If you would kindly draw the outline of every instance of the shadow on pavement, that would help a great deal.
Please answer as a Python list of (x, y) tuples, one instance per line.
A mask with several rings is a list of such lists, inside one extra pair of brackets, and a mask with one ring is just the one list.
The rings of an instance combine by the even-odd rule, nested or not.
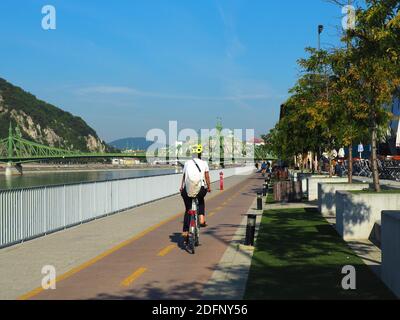
[(237, 285), (241, 279), (246, 274), (248, 270), (240, 266), (234, 267), (227, 267), (222, 270), (217, 264), (209, 268), (211, 270), (219, 270), (234, 275), (230, 278), (226, 279), (227, 278), (205, 284), (201, 282), (196, 281), (181, 283), (178, 284), (178, 278), (175, 284), (171, 285), (164, 289), (162, 287), (166, 285), (157, 281), (152, 281), (142, 286), (138, 289), (132, 288), (121, 292), (117, 294), (110, 294), (102, 293), (91, 299), (92, 300), (217, 300), (226, 300), (234, 298), (243, 291), (243, 285), (239, 286)]

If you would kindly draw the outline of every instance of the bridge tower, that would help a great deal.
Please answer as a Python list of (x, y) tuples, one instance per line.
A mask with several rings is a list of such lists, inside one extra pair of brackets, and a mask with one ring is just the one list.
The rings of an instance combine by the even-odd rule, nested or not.
[[(19, 163), (13, 163), (12, 161), (8, 161), (5, 170), (5, 176), (8, 177), (14, 175), (21, 175), (23, 174), (22, 165)], [(13, 134), (13, 130), (11, 122), (10, 121), (9, 130), (9, 134), (7, 144), (7, 150), (8, 158), (11, 159), (13, 158), (14, 150), (14, 146), (13, 142), (14, 138)], [(18, 127), (16, 129), (17, 134), (20, 136), (21, 134)]]
[(10, 121), (9, 129), (8, 144), (8, 158), (12, 158), (13, 154), (13, 140), (12, 125)]

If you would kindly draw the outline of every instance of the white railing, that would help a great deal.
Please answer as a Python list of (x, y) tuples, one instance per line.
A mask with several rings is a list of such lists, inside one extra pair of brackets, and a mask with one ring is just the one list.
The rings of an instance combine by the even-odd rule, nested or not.
[[(182, 177), (182, 173), (166, 175), (105, 181), (54, 186), (39, 187), (0, 191), (0, 248), (44, 235), (95, 219), (112, 214), (177, 194)], [(248, 174), (252, 172), (254, 167), (227, 168), (223, 170), (225, 178), (237, 175)], [(210, 171), (211, 182), (218, 182), (220, 170)]]

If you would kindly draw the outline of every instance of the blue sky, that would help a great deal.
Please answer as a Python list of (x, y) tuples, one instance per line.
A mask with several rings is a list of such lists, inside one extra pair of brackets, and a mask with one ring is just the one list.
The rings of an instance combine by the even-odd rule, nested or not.
[[(222, 117), (224, 126), (233, 129), (255, 128), (257, 134), (266, 133), (278, 120), (280, 104), (286, 100), (288, 90), (294, 83), (298, 74), (296, 60), (304, 55), (304, 47), (317, 45), (317, 24), (325, 24), (325, 30), (322, 36), (322, 46), (328, 48), (338, 43), (342, 16), (341, 8), (322, 0), (290, 0), (282, 1), (260, 0), (76, 0), (1, 0), (0, 5), (0, 76), (41, 98), (83, 118), (107, 141), (130, 136), (145, 136), (147, 131), (153, 128), (168, 128), (168, 120), (177, 120), (180, 128), (213, 128), (217, 117)], [(57, 14), (57, 29), (45, 31), (41, 28), (42, 7), (48, 4), (55, 6)]]

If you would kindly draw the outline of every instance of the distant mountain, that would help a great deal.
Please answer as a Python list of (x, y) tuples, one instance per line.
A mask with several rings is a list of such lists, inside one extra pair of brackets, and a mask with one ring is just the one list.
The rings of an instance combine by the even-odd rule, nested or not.
[(106, 144), (99, 138), (94, 130), (86, 124), (84, 120), (60, 109), (53, 105), (38, 99), (33, 95), (14, 85), (1, 78), (0, 79), (0, 139), (7, 137), (10, 122), (14, 128), (18, 126), (24, 139), (50, 146), (65, 149), (87, 152), (103, 152), (108, 150)]
[(108, 143), (111, 146), (118, 149), (123, 150), (127, 149), (130, 150), (146, 150), (155, 142), (151, 141), (147, 141), (146, 138), (142, 137), (129, 137), (131, 138), (127, 138), (119, 139), (115, 141)]

